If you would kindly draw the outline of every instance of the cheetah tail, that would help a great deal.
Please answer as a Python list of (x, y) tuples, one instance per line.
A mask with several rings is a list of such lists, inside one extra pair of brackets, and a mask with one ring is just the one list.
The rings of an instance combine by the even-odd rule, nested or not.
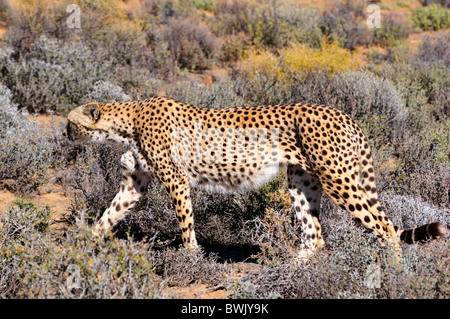
[(416, 243), (425, 242), (431, 239), (437, 239), (445, 236), (450, 233), (450, 229), (446, 227), (446, 226), (439, 222), (434, 222), (415, 228), (401, 231), (400, 236), (400, 240), (405, 243), (409, 244)]

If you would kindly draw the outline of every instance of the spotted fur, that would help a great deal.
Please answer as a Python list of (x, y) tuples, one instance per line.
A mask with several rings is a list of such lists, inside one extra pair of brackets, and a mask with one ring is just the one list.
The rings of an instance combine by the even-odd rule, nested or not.
[(302, 223), (302, 247), (298, 257), (305, 259), (324, 244), (319, 221), (319, 214), (322, 191), (326, 192), (341, 208), (352, 214), (354, 218), (381, 239), (397, 244), (399, 240), (411, 243), (444, 236), (448, 229), (440, 223), (434, 223), (410, 230), (401, 230), (390, 221), (378, 201), (371, 151), (367, 139), (361, 130), (351, 118), (337, 109), (329, 106), (310, 104), (291, 104), (267, 106), (239, 107), (216, 109), (195, 107), (166, 98), (158, 97), (147, 100), (119, 103), (91, 103), (75, 108), (68, 116), (67, 134), (70, 138), (80, 140), (88, 138), (99, 141), (113, 141), (128, 145), (129, 151), (122, 156), (123, 180), (118, 193), (95, 227), (94, 232), (99, 235), (108, 232), (125, 214), (145, 192), (151, 175), (156, 176), (172, 197), (184, 244), (192, 248), (197, 247), (190, 195), (190, 186), (203, 186), (216, 191), (222, 191), (230, 189), (244, 190), (258, 187), (272, 179), (282, 168), (287, 170), (288, 188), (296, 215)]

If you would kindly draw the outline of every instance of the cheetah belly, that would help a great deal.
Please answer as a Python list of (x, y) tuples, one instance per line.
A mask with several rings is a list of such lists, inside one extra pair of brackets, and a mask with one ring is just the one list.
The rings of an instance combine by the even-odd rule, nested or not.
[[(282, 167), (282, 165), (278, 163), (272, 163), (263, 166), (257, 167), (236, 166), (235, 171), (223, 171), (222, 176), (218, 176), (215, 172), (209, 172), (200, 176), (190, 176), (190, 182), (191, 186), (202, 188), (212, 192), (243, 191), (257, 188), (265, 184), (274, 178), (278, 173)], [(240, 172), (240, 168), (244, 168), (245, 172)]]
[[(279, 147), (271, 147), (269, 152), (267, 148), (255, 147), (251, 143), (244, 149), (237, 147), (235, 152), (230, 154), (229, 161), (227, 157), (218, 157), (213, 160), (208, 156), (209, 152), (204, 149), (201, 158), (205, 161), (211, 160), (209, 164), (204, 162), (200, 163), (192, 163), (184, 162), (184, 167), (185, 171), (189, 177), (190, 185), (194, 187), (200, 187), (212, 192), (244, 191), (257, 188), (272, 180), (287, 163), (284, 150)], [(254, 149), (258, 149), (255, 153)], [(223, 158), (223, 161), (218, 160)]]

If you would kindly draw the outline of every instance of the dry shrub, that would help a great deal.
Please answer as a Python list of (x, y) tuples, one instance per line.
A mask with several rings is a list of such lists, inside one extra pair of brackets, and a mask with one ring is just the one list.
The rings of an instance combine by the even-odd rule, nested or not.
[(217, 0), (214, 8), (215, 14), (215, 18), (211, 21), (210, 26), (211, 30), (216, 34), (221, 35), (235, 35), (248, 32), (249, 27), (248, 22), (251, 14), (255, 9), (255, 3), (249, 1), (231, 0)]
[(380, 28), (374, 28), (372, 32), (373, 37), (372, 42), (379, 45), (384, 46), (391, 47), (401, 41), (406, 39), (410, 33), (409, 25), (402, 15), (394, 13), (388, 13), (383, 15), (383, 20), (382, 24)]
[[(397, 263), (392, 247), (380, 245), (375, 236), (365, 233), (362, 227), (356, 227), (349, 214), (335, 206), (326, 196), (322, 204), (322, 211), (320, 217), (325, 246), (319, 250), (305, 263), (299, 264), (294, 258), (284, 255), (271, 255), (272, 261), (257, 272), (250, 272), (227, 286), (231, 298), (277, 298), (352, 299), (441, 298), (445, 299), (450, 296), (448, 272), (450, 271), (449, 264), (448, 238), (424, 245), (402, 245), (402, 252)], [(446, 224), (450, 221), (448, 212), (413, 198), (394, 195), (389, 193), (381, 195), (381, 201), (385, 203), (388, 216), (397, 224), (404, 227), (413, 227), (431, 220), (439, 220)]]
[(325, 8), (320, 23), (320, 28), (323, 35), (339, 43), (343, 47), (347, 49), (354, 50), (357, 46), (366, 45), (371, 42), (371, 37), (370, 32), (366, 26), (363, 17), (365, 17), (365, 6), (364, 1), (350, 1), (340, 1), (329, 8)]
[(417, 61), (421, 61), (431, 63), (441, 63), (450, 69), (450, 33), (444, 32), (445, 33), (437, 34), (434, 38), (428, 35), (424, 37), (422, 42), (419, 47), (419, 49), (415, 58), (413, 58)]
[(82, 211), (91, 222), (100, 217), (109, 206), (117, 192), (120, 185), (121, 177), (120, 156), (124, 151), (122, 148), (104, 144), (89, 143), (85, 145), (76, 145), (70, 144), (66, 147), (75, 147), (76, 149), (71, 151), (72, 153), (74, 165), (74, 178), (76, 194), (71, 212), (66, 218), (73, 223)]
[(160, 275), (165, 282), (166, 285), (171, 286), (182, 287), (200, 283), (212, 286), (219, 285), (225, 278), (231, 274), (230, 268), (226, 265), (217, 263), (217, 257), (213, 254), (205, 255), (202, 250), (192, 251), (184, 248), (178, 249), (169, 248), (156, 255), (152, 261), (154, 264), (156, 274)]
[(202, 70), (210, 68), (215, 57), (220, 47), (220, 43), (217, 37), (212, 34), (208, 27), (204, 24), (200, 24), (187, 19), (178, 19), (172, 18), (162, 31), (162, 39), (167, 43), (169, 51), (173, 54), (175, 60), (182, 69), (186, 68), (189, 70)]
[[(10, 23), (11, 27), (8, 29), (7, 40), (14, 48), (23, 53), (27, 52), (29, 47), (35, 40), (44, 35), (62, 40), (66, 40), (75, 35), (87, 42), (100, 35), (106, 28), (114, 28), (125, 25), (126, 17), (117, 7), (117, 2), (113, 1), (71, 1), (67, 0), (61, 1), (56, 1), (45, 0), (43, 1), (32, 0), (28, 1), (15, 1), (11, 2), (9, 10)], [(66, 21), (71, 13), (66, 11), (67, 7), (71, 4), (75, 4), (79, 6), (82, 14), (81, 29), (69, 28)]]

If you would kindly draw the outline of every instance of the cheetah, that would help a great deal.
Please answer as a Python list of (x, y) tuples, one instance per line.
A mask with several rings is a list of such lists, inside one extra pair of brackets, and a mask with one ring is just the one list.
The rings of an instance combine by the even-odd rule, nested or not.
[(100, 142), (111, 141), (126, 145), (129, 149), (121, 158), (123, 177), (119, 191), (93, 229), (94, 234), (101, 236), (107, 233), (133, 206), (146, 191), (151, 176), (155, 176), (171, 196), (181, 231), (183, 244), (190, 249), (198, 247), (195, 234), (193, 212), (190, 197), (190, 187), (205, 187), (213, 191), (237, 190), (242, 191), (256, 188), (271, 180), (281, 169), (286, 171), (288, 189), (296, 216), (301, 224), (301, 246), (297, 257), (305, 261), (319, 248), (324, 245), (319, 218), (320, 203), (323, 190), (341, 208), (352, 214), (353, 218), (375, 234), (381, 241), (393, 243), (398, 249), (398, 242), (413, 243), (438, 238), (447, 234), (448, 228), (439, 222), (431, 223), (414, 229), (402, 230), (387, 217), (377, 197), (373, 160), (368, 141), (360, 128), (350, 117), (334, 107), (314, 104), (291, 104), (264, 106), (232, 107), (218, 109), (197, 107), (162, 97), (156, 97), (146, 100), (129, 102), (91, 103), (77, 107), (68, 114), (67, 135), (70, 140), (79, 142), (89, 139)]

